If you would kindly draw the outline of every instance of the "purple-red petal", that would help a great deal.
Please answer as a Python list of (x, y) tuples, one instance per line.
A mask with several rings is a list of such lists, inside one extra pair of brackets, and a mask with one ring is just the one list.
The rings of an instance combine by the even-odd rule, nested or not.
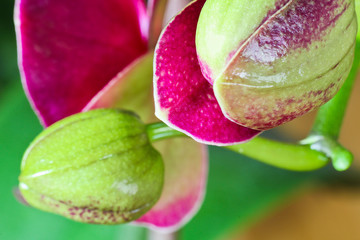
[(19, 55), (19, 64), (24, 86), (35, 110), (44, 124), (48, 125), (71, 114), (79, 112), (97, 92), (103, 88), (115, 75), (135, 59), (147, 51), (147, 36), (148, 20), (145, 7), (142, 0), (54, 0), (18, 0), (16, 7), (15, 23), (17, 32)]
[(199, 142), (217, 145), (227, 145), (244, 142), (259, 134), (259, 131), (243, 127), (232, 122), (225, 118), (214, 95), (212, 87), (202, 74), (197, 57), (195, 45), (195, 40), (196, 28), (199, 15), (205, 0), (197, 0), (188, 5), (185, 9), (170, 22), (161, 35), (155, 53), (154, 94), (155, 102), (156, 116), (170, 126), (189, 135)]

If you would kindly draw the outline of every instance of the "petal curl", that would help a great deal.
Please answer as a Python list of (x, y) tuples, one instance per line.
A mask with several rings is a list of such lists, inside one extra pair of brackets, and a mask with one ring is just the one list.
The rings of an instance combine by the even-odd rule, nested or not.
[(229, 145), (246, 141), (259, 134), (259, 132), (236, 124), (225, 118), (214, 95), (212, 87), (202, 75), (196, 54), (195, 41), (195, 37), (197, 22), (199, 15), (205, 0), (197, 0), (188, 5), (185, 9), (170, 22), (163, 32), (158, 43), (155, 53), (154, 92), (156, 116), (170, 126), (192, 137), (199, 142), (208, 144), (219, 145)]
[(21, 70), (23, 84), (31, 103), (44, 125), (48, 125), (64, 117), (80, 111), (91, 98), (112, 78), (132, 61), (147, 51), (147, 34), (148, 20), (143, 0), (79, 0), (75, 1), (69, 0), (17, 0), (15, 14), (15, 20), (18, 44), (19, 66)]
[[(165, 175), (164, 188), (160, 199), (156, 205), (146, 214), (136, 221), (137, 224), (144, 225), (158, 231), (165, 232), (175, 231), (180, 228), (185, 224), (196, 214), (202, 203), (205, 192), (208, 168), (208, 162), (206, 146), (185, 138), (179, 138), (155, 142), (154, 147), (162, 154), (165, 165)], [(123, 108), (134, 111), (146, 122), (152, 122), (157, 120), (154, 114), (152, 87), (152, 64), (153, 54), (148, 54), (135, 61), (119, 74), (101, 91), (93, 99), (84, 109), (84, 111), (96, 108), (105, 108), (116, 107)]]

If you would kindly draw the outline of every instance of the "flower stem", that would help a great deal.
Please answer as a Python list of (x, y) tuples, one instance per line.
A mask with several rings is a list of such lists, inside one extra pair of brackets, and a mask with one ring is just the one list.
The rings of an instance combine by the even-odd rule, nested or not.
[[(311, 149), (310, 146), (304, 145), (285, 143), (260, 137), (256, 137), (249, 142), (241, 144), (223, 147), (236, 152), (256, 159), (259, 161), (278, 167), (290, 170), (299, 171), (307, 171), (319, 169), (328, 163), (328, 157), (323, 153)], [(187, 136), (169, 127), (165, 123), (159, 122), (147, 125), (148, 136), (149, 136), (151, 142), (174, 137)]]
[(298, 171), (309, 171), (318, 169), (324, 167), (329, 161), (328, 157), (324, 154), (315, 150), (313, 150), (307, 145), (303, 145), (286, 143), (268, 139), (260, 137), (257, 137), (252, 140), (246, 143), (229, 146), (224, 147), (236, 152), (247, 156), (255, 159), (262, 162), (281, 168), (289, 170)]
[(147, 133), (151, 142), (152, 142), (169, 138), (175, 137), (179, 137), (186, 136), (186, 135), (169, 127), (165, 124), (162, 122), (158, 122), (156, 123), (152, 123), (147, 125)]
[(337, 140), (330, 137), (325, 136), (321, 135), (310, 135), (309, 137), (301, 141), (302, 144), (307, 144), (312, 149), (323, 153), (332, 160), (332, 162), (333, 166), (336, 170), (341, 171), (347, 170), (350, 166), (353, 160), (353, 156), (351, 152), (350, 152), (338, 143)]

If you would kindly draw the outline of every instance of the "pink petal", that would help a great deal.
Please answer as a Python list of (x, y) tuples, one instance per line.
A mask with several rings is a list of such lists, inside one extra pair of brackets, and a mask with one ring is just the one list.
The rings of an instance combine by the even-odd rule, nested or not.
[(148, 53), (136, 59), (115, 77), (86, 105), (82, 111), (86, 111), (99, 108), (120, 108), (134, 111), (146, 122), (154, 121), (153, 107), (152, 92), (152, 73), (153, 53)]
[(16, 200), (20, 203), (26, 206), (30, 206), (29, 204), (21, 193), (19, 188), (18, 187), (14, 187), (12, 191), (13, 194)]
[[(163, 193), (158, 203), (146, 214), (135, 223), (145, 225), (156, 230), (164, 232), (175, 231), (189, 221), (198, 210), (202, 203), (204, 195), (208, 169), (208, 163), (206, 147), (187, 138), (177, 138), (154, 143), (154, 147), (159, 150), (163, 157), (165, 165), (165, 180)], [(134, 111), (146, 122), (155, 122), (156, 118), (153, 113), (154, 112), (152, 86), (152, 64), (153, 54), (148, 54), (135, 61), (119, 74), (101, 91), (93, 99), (83, 110), (88, 110), (96, 108), (109, 108), (113, 107), (122, 108)]]
[(19, 54), (19, 63), (24, 87), (37, 113), (44, 124), (48, 125), (64, 117), (80, 111), (91, 98), (114, 76), (136, 58), (146, 52), (147, 48), (146, 44), (148, 21), (143, 0), (79, 0), (75, 1), (69, 0), (17, 0), (15, 17)]
[(154, 94), (155, 102), (156, 116), (170, 126), (192, 137), (199, 142), (208, 144), (221, 145), (229, 145), (246, 141), (260, 133), (258, 131), (243, 127), (232, 122), (225, 118), (214, 95), (212, 87), (202, 75), (196, 54), (195, 43), (195, 37), (197, 21), (201, 10), (205, 0), (197, 0), (188, 5), (182, 12), (171, 21), (162, 34), (158, 43), (155, 54)]
[(191, 139), (178, 138), (157, 143), (153, 146), (161, 152), (165, 163), (165, 182), (163, 192), (161, 197), (157, 204), (146, 214), (136, 221), (136, 223), (146, 226), (161, 232), (170, 232), (178, 230), (190, 220), (197, 212), (201, 206), (205, 193), (208, 168), (208, 161), (206, 147), (195, 142)]

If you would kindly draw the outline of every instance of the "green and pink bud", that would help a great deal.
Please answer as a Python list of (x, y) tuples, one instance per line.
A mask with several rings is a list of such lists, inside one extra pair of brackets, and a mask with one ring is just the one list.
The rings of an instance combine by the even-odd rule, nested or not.
[(25, 154), (21, 165), (20, 186), (20, 191), (29, 204), (42, 210), (62, 215), (71, 219), (82, 222), (102, 224), (114, 224), (132, 221), (138, 218), (148, 211), (158, 200), (162, 192), (164, 173), (164, 168), (161, 156), (152, 146), (148, 139), (145, 125), (137, 116), (130, 112), (110, 109), (100, 109), (74, 115), (59, 121), (43, 131), (31, 144)]
[(264, 130), (272, 128), (302, 115), (322, 105), (332, 98), (340, 88), (345, 80), (352, 65), (357, 27), (354, 2), (350, 0), (313, 1), (303, 0), (261, 0), (257, 1), (243, 0), (196, 0), (190, 4), (171, 21), (162, 33), (155, 52), (154, 80), (156, 115), (169, 125), (188, 134), (197, 140), (208, 144), (225, 145), (243, 142), (250, 139), (257, 134), (256, 130)]
[(215, 95), (225, 115), (234, 122), (253, 129), (264, 130), (275, 127), (304, 114), (325, 103), (333, 97), (342, 85), (348, 74), (352, 64), (357, 26), (353, 0), (314, 1), (304, 0), (291, 1), (287, 0), (262, 0), (258, 1), (236, 0), (207, 0), (202, 10), (197, 24), (196, 47), (202, 71), (214, 88)]

